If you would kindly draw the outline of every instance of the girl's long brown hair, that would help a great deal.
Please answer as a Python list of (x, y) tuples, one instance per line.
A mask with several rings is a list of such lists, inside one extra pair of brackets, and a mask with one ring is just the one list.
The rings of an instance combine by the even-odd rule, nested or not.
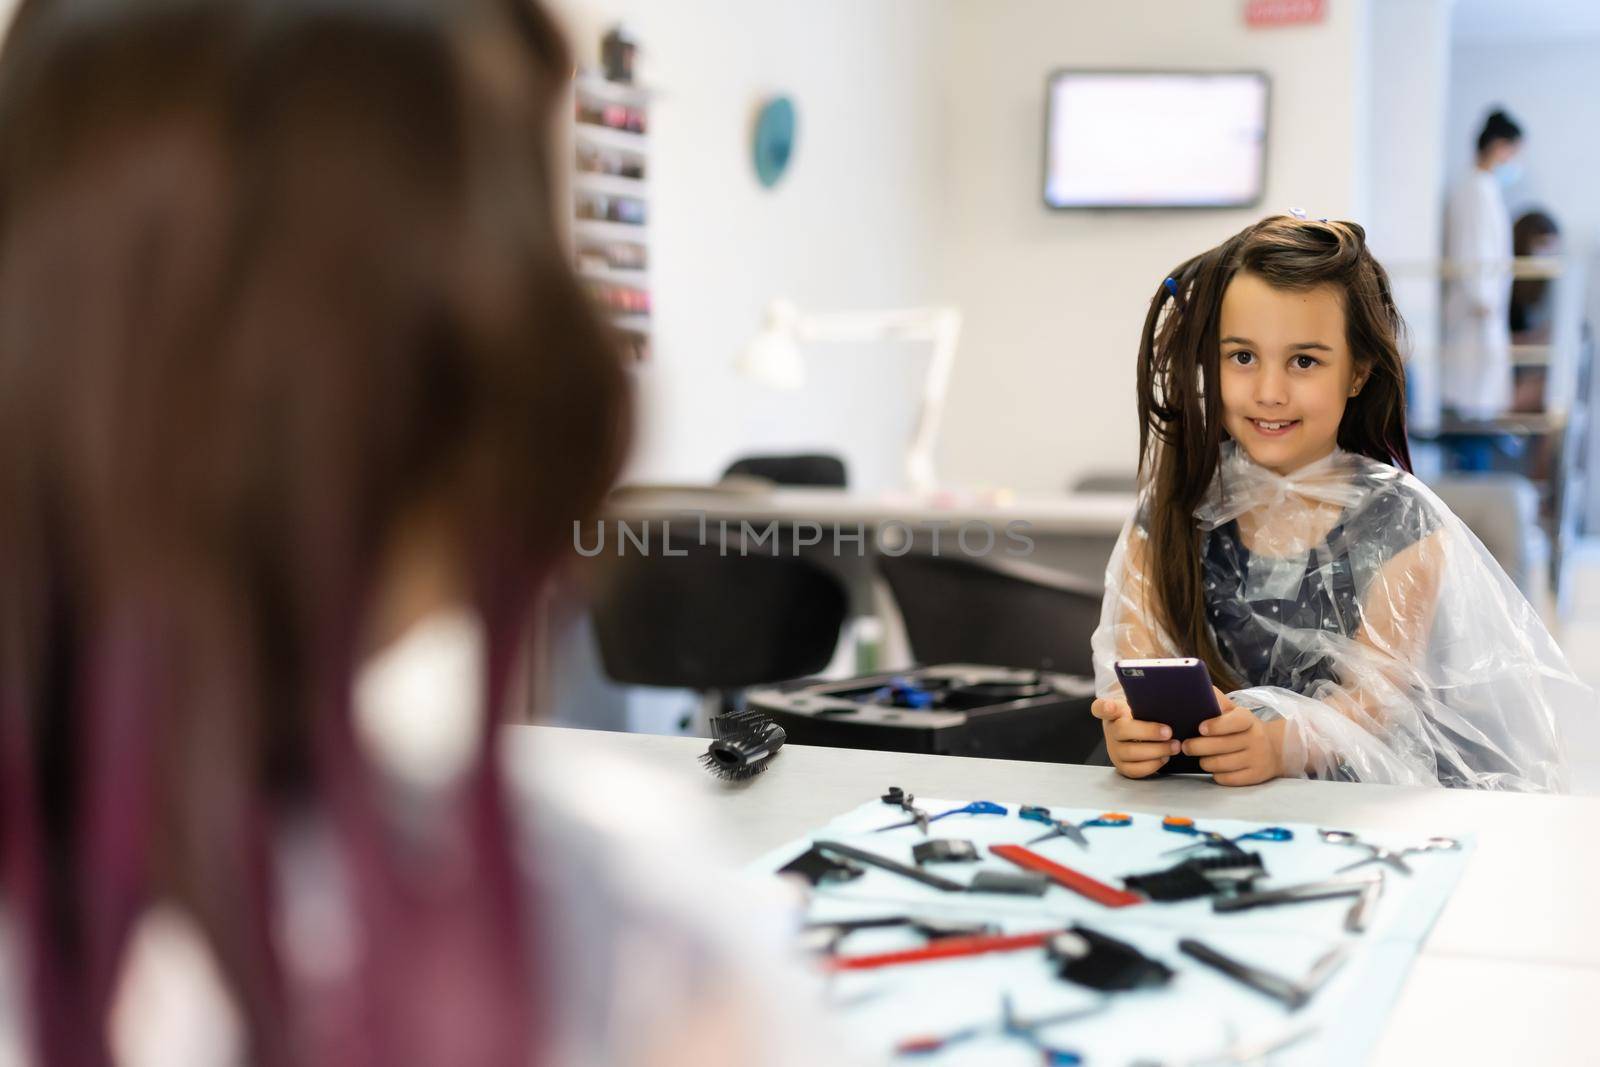
[[(32, 1048), (47, 1067), (107, 1064), (106, 1015), (132, 923), (153, 900), (173, 901), (200, 925), (244, 1014), (254, 1064), (528, 1064), (540, 1040), (540, 934), (488, 731), (471, 772), (426, 813), (397, 806), (356, 745), (349, 704), (386, 550), (414, 515), (444, 522), (488, 636), (487, 715), (500, 716), (529, 601), (576, 519), (592, 514), (623, 459), (629, 421), (625, 368), (566, 263), (556, 226), (551, 129), (571, 66), (561, 36), (531, 0), (42, 0), (24, 4), (0, 58), (0, 903), (20, 934)], [(290, 935), (308, 901), (338, 921)]]
[(1403, 324), (1394, 303), (1387, 274), (1367, 248), (1363, 228), (1353, 222), (1304, 220), (1278, 215), (1252, 225), (1216, 247), (1181, 263), (1154, 293), (1141, 335), (1138, 372), (1141, 477), (1148, 501), (1148, 569), (1153, 572), (1154, 611), (1185, 654), (1202, 658), (1218, 684), (1233, 689), (1241, 682), (1222, 660), (1207, 620), (1202, 571), (1201, 536), (1193, 516), (1215, 475), (1225, 434), (1221, 407), (1219, 334), (1222, 297), (1235, 274), (1245, 270), (1282, 289), (1299, 291), (1329, 285), (1340, 293), (1345, 311), (1346, 339), (1357, 367), (1369, 373), (1359, 394), (1348, 402), (1338, 433), (1339, 448), (1411, 470), (1405, 423), (1405, 377), (1400, 345)]

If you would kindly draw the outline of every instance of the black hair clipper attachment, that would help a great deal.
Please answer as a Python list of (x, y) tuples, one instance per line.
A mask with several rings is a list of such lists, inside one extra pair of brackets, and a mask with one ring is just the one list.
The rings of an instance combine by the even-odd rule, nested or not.
[(1221, 894), (1249, 891), (1255, 880), (1264, 875), (1265, 870), (1259, 854), (1239, 851), (1237, 855), (1226, 854), (1191, 858), (1164, 870), (1128, 876), (1123, 879), (1126, 887), (1159, 902), (1174, 902)]
[(710, 721), (713, 737), (707, 751), (701, 758), (701, 763), (724, 781), (740, 781), (749, 779), (763, 772), (786, 741), (786, 732), (769, 718), (757, 712), (744, 711), (713, 717)]
[(777, 873), (800, 876), (814, 887), (851, 881), (862, 876), (866, 872), (863, 866), (846, 858), (831, 856), (813, 846), (780, 869)]
[(1164, 986), (1175, 973), (1159, 960), (1146, 956), (1132, 945), (1081, 925), (1052, 937), (1046, 946), (1047, 956), (1059, 965), (1059, 977), (1106, 993)]
[(918, 843), (912, 848), (913, 861), (919, 865), (932, 862), (976, 862), (980, 859), (973, 842), (967, 840), (939, 838)]

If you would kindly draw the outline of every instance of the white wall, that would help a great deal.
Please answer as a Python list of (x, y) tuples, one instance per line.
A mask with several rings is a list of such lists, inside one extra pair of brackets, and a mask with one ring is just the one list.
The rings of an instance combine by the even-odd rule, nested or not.
[[(586, 54), (614, 19), (626, 18), (653, 56), (648, 79), (662, 91), (656, 127), (657, 350), (654, 364), (640, 376), (648, 411), (635, 476), (705, 479), (736, 453), (769, 446), (841, 443), (865, 486), (894, 482), (920, 356), (916, 351), (816, 352), (814, 384), (801, 396), (772, 396), (735, 378), (729, 366), (769, 298), (784, 293), (817, 308), (891, 306), (937, 299), (960, 305), (967, 321), (940, 454), (947, 483), (1054, 490), (1090, 467), (1132, 467), (1136, 459), (1134, 372), (1138, 333), (1149, 297), (1171, 267), (1265, 214), (1301, 205), (1314, 215), (1360, 217), (1367, 197), (1367, 0), (1340, 0), (1318, 26), (1249, 30), (1239, 3), (1141, 0), (1095, 5), (1042, 0), (557, 0)], [(1267, 193), (1257, 210), (1051, 213), (1040, 201), (1046, 75), (1069, 66), (1263, 68), (1274, 82)], [(754, 102), (771, 89), (792, 93), (800, 104), (800, 146), (793, 173), (774, 194), (758, 190), (746, 158)]]
[(1443, 193), (1446, 183), (1445, 127), (1449, 103), (1449, 72), (1451, 53), (1451, 0), (1386, 0), (1371, 7), (1369, 33), (1369, 153), (1367, 157), (1368, 210), (1363, 218), (1371, 247), (1390, 272), (1396, 303), (1407, 324), (1410, 339), (1408, 377), (1412, 396), (1411, 427), (1423, 431), (1437, 428), (1439, 416), (1438, 347), (1440, 324), (1440, 288), (1434, 268), (1442, 247)]
[[(655, 360), (639, 374), (646, 415), (632, 477), (659, 480), (707, 480), (739, 452), (819, 445), (845, 451), (857, 483), (875, 487), (898, 479), (901, 442), (909, 431), (920, 352), (826, 347), (811, 352), (812, 381), (800, 394), (771, 393), (734, 375), (734, 356), (759, 327), (766, 302), (782, 294), (816, 310), (893, 307), (924, 299), (930, 291), (934, 176), (931, 37), (936, 21), (922, 0), (557, 0), (583, 62), (594, 63), (600, 37), (619, 18), (630, 25), (648, 53), (641, 77), (661, 93), (652, 113)], [(758, 101), (780, 90), (796, 99), (799, 112), (798, 150), (788, 177), (772, 192), (759, 188), (749, 159), (752, 122)]]
[[(1365, 2), (1331, 2), (1325, 25), (1252, 30), (1245, 28), (1242, 3), (1129, 0), (1112, 4), (1064, 3), (1053, 0), (956, 0), (942, 45), (949, 191), (941, 226), (945, 268), (939, 291), (963, 305), (969, 325), (956, 378), (944, 448), (945, 467), (954, 481), (1057, 490), (1086, 468), (1134, 465), (1137, 448), (1134, 370), (1138, 335), (1150, 297), (1173, 266), (1266, 214), (1301, 206), (1314, 216), (1358, 216), (1363, 189)], [(1259, 210), (1051, 213), (1041, 206), (1040, 177), (1046, 75), (1054, 68), (1075, 65), (1115, 67), (1260, 68), (1273, 79), (1267, 191)]]

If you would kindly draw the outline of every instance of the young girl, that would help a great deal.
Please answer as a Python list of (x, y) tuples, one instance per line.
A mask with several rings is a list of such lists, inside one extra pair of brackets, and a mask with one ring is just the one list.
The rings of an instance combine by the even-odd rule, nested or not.
[[(1566, 768), (1557, 726), (1558, 709), (1587, 712), (1595, 697), (1573, 674), (1535, 612), (1466, 527), (1409, 471), (1399, 319), (1385, 274), (1355, 223), (1267, 218), (1178, 267), (1155, 294), (1144, 328), (1138, 361), (1143, 501), (1109, 562), (1102, 622), (1093, 639), (1099, 697), (1095, 704), (1113, 764), (1128, 778), (1149, 777), (1182, 752), (1223, 785), (1251, 785), (1280, 776), (1554, 792), (1565, 788)], [(1163, 724), (1136, 720), (1117, 683), (1113, 665), (1118, 658), (1199, 656), (1217, 685), (1218, 715), (1181, 746)]]

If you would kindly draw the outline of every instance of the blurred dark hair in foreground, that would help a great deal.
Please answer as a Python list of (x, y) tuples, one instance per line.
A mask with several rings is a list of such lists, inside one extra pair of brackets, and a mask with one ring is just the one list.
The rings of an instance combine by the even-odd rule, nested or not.
[[(154, 901), (174, 902), (199, 923), (243, 1013), (253, 1064), (526, 1064), (539, 1046), (539, 934), (486, 732), (474, 767), (419, 818), (363, 760), (351, 730), (351, 676), (369, 648), (386, 560), (414, 532), (448, 548), (488, 632), (488, 715), (500, 713), (531, 596), (576, 518), (592, 513), (622, 459), (630, 419), (622, 363), (563, 260), (554, 214), (550, 125), (570, 64), (554, 26), (530, 0), (44, 0), (24, 3), (0, 61), (0, 903), (18, 935), (32, 1047), (50, 1067), (107, 1063), (105, 1017), (132, 922)], [(345, 916), (354, 950), (337, 962), (303, 957), (284, 936), (285, 916), (311, 905)]]

